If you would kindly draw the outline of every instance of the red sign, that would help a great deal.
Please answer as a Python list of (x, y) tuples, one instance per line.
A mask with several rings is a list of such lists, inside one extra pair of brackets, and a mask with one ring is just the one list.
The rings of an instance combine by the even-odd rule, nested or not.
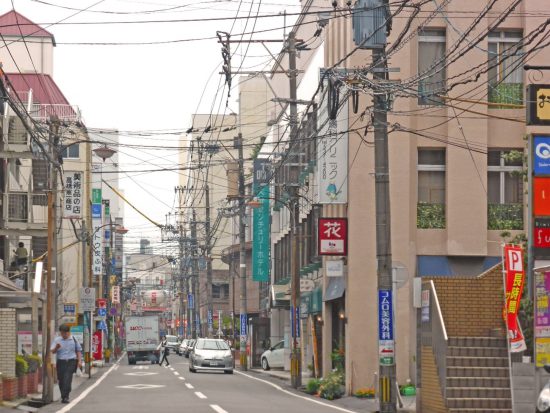
[(347, 218), (319, 218), (318, 223), (318, 247), (319, 255), (346, 256), (347, 254)]
[(535, 216), (550, 216), (550, 178), (544, 177), (534, 177), (533, 186), (533, 212)]
[(545, 248), (549, 248), (550, 246), (550, 228), (541, 228), (535, 227), (534, 232), (534, 246), (536, 247)]
[(100, 330), (98, 330), (93, 333), (92, 340), (92, 347), (93, 359), (96, 360), (102, 360), (103, 356), (102, 341), (103, 332)]
[(97, 308), (106, 308), (107, 306), (107, 300), (105, 299), (97, 299)]
[(519, 246), (507, 245), (504, 247), (506, 278), (506, 297), (505, 316), (508, 332), (508, 337), (510, 341), (510, 348), (512, 352), (522, 351), (526, 349), (525, 341), (520, 328), (517, 317), (520, 305), (520, 302), (523, 290), (525, 276), (523, 258), (523, 249)]

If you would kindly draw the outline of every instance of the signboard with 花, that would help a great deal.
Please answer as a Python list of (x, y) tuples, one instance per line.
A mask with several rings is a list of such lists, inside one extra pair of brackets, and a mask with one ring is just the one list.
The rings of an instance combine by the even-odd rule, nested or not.
[(318, 223), (318, 243), (319, 255), (346, 256), (347, 254), (347, 218), (319, 218)]

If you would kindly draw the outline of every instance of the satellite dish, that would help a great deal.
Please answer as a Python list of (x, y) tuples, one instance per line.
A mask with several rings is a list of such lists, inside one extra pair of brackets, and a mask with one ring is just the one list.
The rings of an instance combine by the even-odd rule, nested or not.
[(398, 289), (402, 288), (407, 283), (409, 276), (408, 270), (404, 264), (398, 261), (392, 261), (392, 277), (393, 285)]

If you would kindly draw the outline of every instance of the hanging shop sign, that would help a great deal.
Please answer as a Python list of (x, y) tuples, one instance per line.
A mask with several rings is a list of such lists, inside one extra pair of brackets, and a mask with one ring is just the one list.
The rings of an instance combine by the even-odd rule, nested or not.
[(64, 190), (63, 213), (63, 218), (68, 219), (82, 219), (82, 209), (83, 205), (82, 198), (82, 172), (74, 171), (66, 171), (64, 174)]
[[(320, 70), (327, 93), (323, 94), (322, 99), (319, 103), (317, 126), (318, 131), (317, 138), (317, 153), (319, 200), (319, 204), (336, 204), (347, 203), (348, 193), (348, 132), (349, 126), (348, 99), (344, 97), (345, 91), (328, 82), (328, 76), (324, 76), (325, 68)], [(339, 95), (342, 95), (342, 101), (339, 105)]]
[(506, 282), (506, 294), (505, 319), (507, 326), (511, 352), (525, 351), (526, 347), (525, 341), (520, 327), (517, 315), (519, 311), (520, 303), (524, 285), (524, 280), (525, 276), (523, 262), (523, 251), (520, 246), (512, 245), (507, 245), (504, 247)]
[(526, 105), (527, 115), (526, 117), (527, 125), (550, 125), (550, 84), (530, 84), (527, 88), (527, 96)]
[(346, 256), (347, 254), (347, 218), (319, 218), (318, 223), (318, 247), (319, 255)]
[(112, 286), (111, 289), (111, 301), (113, 304), (117, 304), (120, 303), (120, 286)]

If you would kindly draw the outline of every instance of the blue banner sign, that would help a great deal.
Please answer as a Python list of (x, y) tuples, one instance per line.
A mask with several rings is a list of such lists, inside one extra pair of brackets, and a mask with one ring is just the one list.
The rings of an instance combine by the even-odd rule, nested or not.
[(194, 298), (193, 294), (188, 294), (188, 308), (194, 308)]
[(242, 336), (246, 336), (247, 334), (247, 315), (246, 313), (244, 314), (240, 314), (240, 335)]
[(393, 323), (392, 290), (379, 290), (378, 309), (378, 314), (379, 320), (378, 326), (379, 336), (379, 340), (394, 340)]
[(550, 175), (550, 136), (538, 136), (534, 135), (533, 148), (534, 154), (533, 158), (534, 160), (533, 164), (535, 175)]

